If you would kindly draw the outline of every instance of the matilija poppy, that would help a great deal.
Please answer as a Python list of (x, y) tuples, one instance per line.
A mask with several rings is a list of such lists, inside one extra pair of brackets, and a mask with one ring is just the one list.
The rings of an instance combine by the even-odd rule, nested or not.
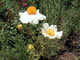
[(61, 31), (57, 32), (57, 28), (56, 25), (51, 25), (50, 27), (48, 23), (44, 23), (43, 26), (43, 28), (41, 28), (42, 32), (42, 33), (44, 36), (45, 37), (49, 37), (51, 39), (57, 38), (60, 39), (62, 37), (63, 31)]
[(21, 12), (18, 14), (20, 15), (20, 19), (19, 19), (21, 22), (27, 24), (25, 23), (38, 24), (39, 22), (39, 20), (43, 20), (46, 19), (46, 16), (42, 15), (44, 14), (39, 13), (39, 9), (37, 10), (35, 6), (31, 6), (26, 9), (28, 10), (23, 13)]

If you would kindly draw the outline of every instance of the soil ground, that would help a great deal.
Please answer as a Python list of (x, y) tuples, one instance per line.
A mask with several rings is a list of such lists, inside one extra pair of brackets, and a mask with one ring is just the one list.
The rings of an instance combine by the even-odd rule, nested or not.
[[(60, 50), (60, 52), (57, 56), (51, 57), (51, 59), (50, 60), (80, 60), (80, 33), (71, 33), (66, 39), (64, 42), (64, 44)], [(39, 60), (49, 60), (47, 58), (40, 57), (42, 58)]]
[(61, 51), (59, 55), (52, 59), (55, 60), (80, 60), (80, 33), (71, 33), (64, 42), (64, 45), (61, 49)]

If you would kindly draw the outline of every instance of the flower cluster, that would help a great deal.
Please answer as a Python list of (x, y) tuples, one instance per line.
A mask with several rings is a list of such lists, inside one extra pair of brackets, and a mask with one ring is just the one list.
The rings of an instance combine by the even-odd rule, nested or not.
[[(28, 7), (26, 11), (22, 13), (22, 12), (19, 13), (20, 17), (20, 19), (19, 19), (22, 23), (27, 24), (27, 23), (34, 24), (39, 24), (39, 20), (45, 20), (46, 18), (46, 16), (40, 13), (38, 8), (38, 11), (35, 6), (31, 6), (29, 7)], [(42, 29), (41, 27), (42, 33), (44, 36), (45, 37), (49, 37), (51, 39), (57, 38), (60, 39), (62, 37), (63, 31), (59, 31), (58, 33), (57, 29), (57, 26), (55, 25), (51, 25), (50, 27), (48, 23), (44, 23), (43, 26), (43, 27)]]
[[(39, 24), (39, 20), (46, 20), (46, 16), (40, 13), (38, 8), (38, 10), (35, 8), (37, 7), (31, 6), (29, 7), (28, 7), (26, 11), (22, 13), (22, 12), (19, 13), (20, 19), (19, 20), (24, 24), (30, 23), (31, 24)], [(63, 31), (59, 31), (58, 33), (57, 28), (57, 26), (55, 25), (51, 25), (50, 27), (48, 23), (43, 23), (43, 28), (41, 28), (42, 34), (44, 37), (49, 37), (49, 39), (53, 39), (57, 38), (60, 39), (62, 37)], [(35, 47), (31, 44), (29, 44), (28, 47), (29, 50), (31, 50)], [(22, 25), (20, 24), (18, 24), (17, 27), (20, 31), (20, 28), (22, 31)]]

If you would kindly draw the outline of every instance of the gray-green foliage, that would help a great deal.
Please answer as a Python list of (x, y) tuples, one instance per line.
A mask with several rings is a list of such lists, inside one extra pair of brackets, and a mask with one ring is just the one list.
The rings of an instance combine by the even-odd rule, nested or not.
[[(62, 43), (68, 35), (72, 32), (79, 32), (80, 28), (80, 5), (79, 0), (28, 0), (27, 5), (27, 7), (31, 5), (33, 5), (37, 7), (37, 9), (40, 9), (40, 12), (44, 14), (45, 16), (46, 14), (47, 19), (45, 21), (41, 21), (40, 24), (34, 25), (27, 24), (23, 24), (23, 28), (25, 32), (23, 32), (17, 29), (17, 24), (22, 23), (19, 20), (19, 15), (18, 13), (22, 11), (22, 12), (26, 10), (26, 8), (21, 7), (20, 9), (20, 7), (16, 1), (17, 0), (0, 0), (5, 3), (4, 4), (3, 6), (0, 6), (0, 12), (4, 11), (4, 9), (10, 9), (14, 15), (14, 19), (8, 20), (11, 22), (7, 22), (1, 21), (0, 24), (0, 59), (3, 60), (37, 60), (41, 57), (39, 56), (44, 56), (49, 58), (54, 55), (58, 55), (56, 54), (58, 53), (61, 46), (62, 46), (61, 42)], [(44, 37), (41, 32), (41, 31), (40, 27), (41, 28), (43, 23), (47, 22), (51, 25), (52, 24), (57, 25), (58, 29), (58, 30), (62, 30), (63, 32), (63, 36), (61, 40), (60, 39), (56, 39), (52, 40), (48, 38), (44, 38)], [(30, 51), (28, 50), (27, 45), (29, 44), (33, 44), (35, 48)], [(7, 16), (8, 15), (6, 11), (3, 14)], [(14, 2), (15, 4), (15, 5), (13, 4)]]
[[(64, 37), (69, 36), (67, 35), (71, 32), (69, 31), (79, 31), (80, 30), (80, 26), (79, 28), (80, 24), (79, 26), (80, 22), (80, 17), (79, 19), (80, 13), (80, 4), (77, 2), (80, 2), (79, 0), (76, 1), (76, 0), (71, 1), (73, 0), (69, 1), (70, 0), (43, 0), (45, 1), (41, 0), (40, 6), (42, 6), (40, 8), (42, 12), (46, 14), (47, 18), (47, 22), (49, 22), (51, 24), (56, 24), (59, 28), (60, 29), (64, 31)], [(74, 5), (73, 3), (74, 1)], [(48, 2), (48, 3), (47, 4), (47, 2)], [(75, 5), (76, 5), (76, 6), (75, 7)]]

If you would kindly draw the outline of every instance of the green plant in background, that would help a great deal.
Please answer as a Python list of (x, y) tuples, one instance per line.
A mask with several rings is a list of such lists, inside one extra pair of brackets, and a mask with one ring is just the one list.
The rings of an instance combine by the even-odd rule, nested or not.
[[(80, 29), (80, 5), (79, 0), (64, 0), (66, 1), (62, 0), (29, 0), (25, 3), (28, 4), (24, 7), (23, 7), (19, 5), (17, 0), (1, 0), (0, 2), (3, 2), (3, 5), (0, 6), (0, 15), (4, 18), (0, 18), (0, 59), (3, 60), (38, 60), (41, 56), (48, 57), (49, 60), (50, 58), (50, 57), (58, 54), (60, 47), (64, 44), (62, 44), (65, 39), (71, 32), (75, 32), (78, 33)], [(39, 11), (44, 14), (45, 16), (46, 14), (47, 19), (43, 21), (38, 22), (41, 23), (36, 25), (28, 24), (22, 24), (21, 23), (19, 20), (19, 12), (25, 11), (28, 6), (32, 6), (31, 5), (38, 7), (36, 8), (41, 10)], [(43, 36), (40, 28), (41, 28), (44, 22), (48, 22), (50, 25), (55, 24), (53, 25), (57, 25), (58, 29), (59, 30), (63, 30), (64, 33), (62, 39), (53, 39), (53, 40)], [(19, 0), (22, 2), (23, 4), (23, 0)], [(21, 25), (19, 26), (16, 25), (20, 24), (21, 24)], [(20, 28), (22, 29), (18, 29), (18, 27)], [(4, 19), (5, 18), (7, 19)], [(32, 45), (29, 45), (30, 44)]]

